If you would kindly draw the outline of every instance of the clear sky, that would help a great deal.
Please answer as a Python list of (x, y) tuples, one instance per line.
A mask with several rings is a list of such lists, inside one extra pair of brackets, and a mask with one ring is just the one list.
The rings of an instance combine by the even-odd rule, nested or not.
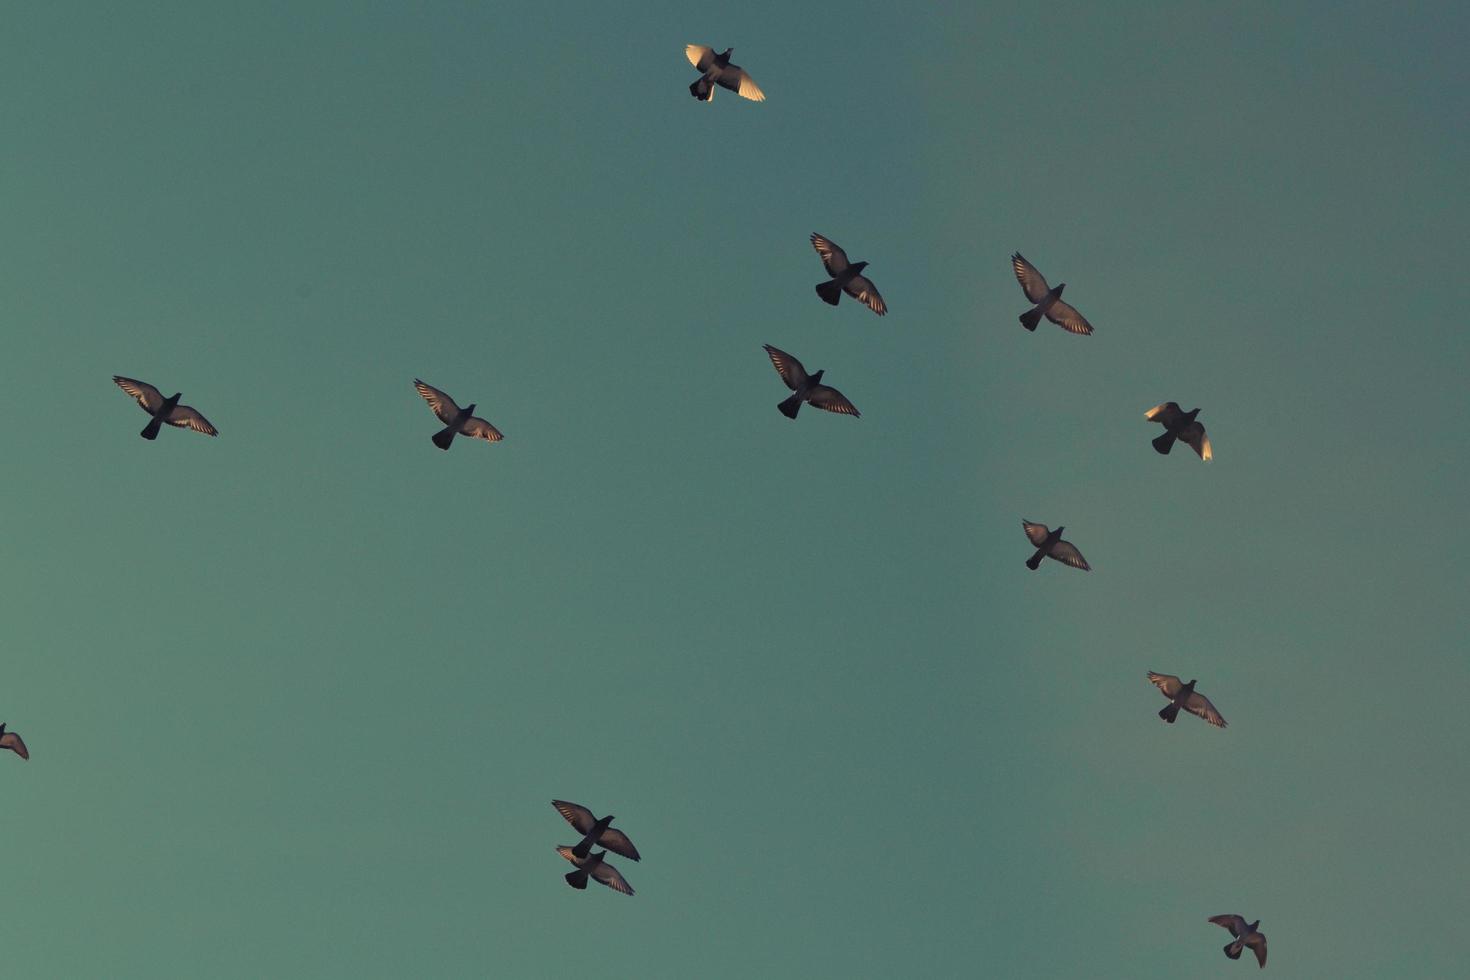
[[(1255, 974), (1224, 959), (1217, 912), (1263, 919), (1274, 975), (1296, 978), (1449, 977), (1464, 968), (1467, 647), (1466, 268), (1470, 142), (1464, 4), (901, 4), (217, 3), (7, 4), (0, 44), (0, 330), (7, 382), (0, 558), (0, 718), (25, 736), (33, 759), (1, 758), (0, 961), (12, 977), (1195, 977)], [(560, 796), (616, 816), (645, 859), (616, 862), (639, 894), (569, 890), (554, 846), (575, 838), (548, 802)], [(1066, 291), (1097, 333), (1025, 332), (1008, 254), (1018, 248)], [(762, 342), (789, 350), (857, 403), (861, 420), (807, 410), (789, 423)], [(867, 261), (891, 313), (820, 303), (813, 230)], [(437, 451), (415, 376), (479, 406), (507, 440)], [(167, 430), (152, 444), (113, 373), (183, 392), (222, 435)], [(733, 47), (769, 100), (690, 99), (689, 42)], [(1217, 458), (1154, 454), (1144, 410), (1167, 399), (1202, 408)], [(1198, 678), (1231, 725), (1162, 724), (1148, 669)], [(1022, 517), (1066, 527), (1095, 570), (1026, 569)]]

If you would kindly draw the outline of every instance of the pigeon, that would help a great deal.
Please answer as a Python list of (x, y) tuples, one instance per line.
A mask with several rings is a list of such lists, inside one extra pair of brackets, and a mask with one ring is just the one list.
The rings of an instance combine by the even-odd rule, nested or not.
[(1227, 723), (1207, 697), (1194, 691), (1196, 680), (1192, 679), (1185, 685), (1178, 676), (1161, 674), (1149, 671), (1147, 677), (1171, 703), (1159, 711), (1159, 717), (1173, 725), (1181, 708), (1202, 718), (1212, 725), (1221, 728), (1227, 727)]
[(147, 383), (121, 376), (113, 376), (114, 383), (135, 399), (143, 410), (153, 417), (140, 434), (144, 439), (155, 440), (164, 422), (176, 427), (187, 428), (212, 436), (218, 436), (217, 429), (192, 407), (178, 404), (181, 397), (179, 392), (165, 399), (159, 390)]
[(1042, 274), (1017, 251), (1011, 257), (1015, 275), (1029, 301), (1036, 305), (1018, 318), (1028, 331), (1034, 331), (1043, 315), (1052, 322), (1075, 334), (1088, 335), (1093, 334), (1093, 327), (1076, 309), (1060, 298), (1066, 284), (1062, 283), (1053, 288), (1049, 286)]
[(600, 851), (585, 858), (577, 856), (573, 847), (563, 845), (556, 848), (557, 852), (575, 866), (578, 870), (565, 874), (565, 879), (571, 887), (581, 890), (586, 888), (588, 876), (615, 890), (629, 896), (634, 895), (634, 891), (618, 870), (604, 861), (607, 851)]
[(836, 389), (819, 383), (825, 371), (820, 370), (809, 376), (801, 363), (793, 356), (766, 344), (764, 348), (784, 382), (795, 393), (777, 405), (778, 409), (787, 417), (794, 420), (803, 401), (826, 411), (860, 417), (860, 413), (850, 401)]
[(1226, 928), (1236, 938), (1224, 947), (1224, 954), (1231, 959), (1239, 959), (1245, 946), (1251, 948), (1255, 954), (1260, 968), (1264, 968), (1267, 956), (1267, 941), (1265, 935), (1257, 930), (1260, 920), (1247, 924), (1242, 916), (1230, 914), (1211, 916), (1208, 921)]
[(867, 261), (850, 263), (845, 252), (832, 241), (814, 232), (809, 239), (822, 260), (827, 271), (833, 278), (816, 286), (815, 291), (829, 305), (838, 305), (841, 293), (845, 292), (866, 305), (880, 317), (887, 313), (886, 305), (873, 283), (860, 273), (868, 265)]
[(7, 732), (5, 723), (0, 723), (0, 750), (10, 750), (14, 752), (23, 760), (28, 760), (29, 754), (24, 742), (16, 732)]
[(1051, 531), (1044, 525), (1023, 520), (1023, 527), (1028, 538), (1038, 549), (1034, 555), (1026, 561), (1027, 568), (1037, 570), (1043, 557), (1049, 557), (1075, 568), (1087, 571), (1091, 570), (1089, 565), (1078, 550), (1071, 543), (1060, 539), (1064, 526)]
[(577, 858), (586, 858), (594, 844), (635, 861), (640, 861), (640, 853), (623, 832), (609, 827), (614, 818), (611, 814), (598, 820), (590, 810), (577, 804), (553, 799), (552, 804), (573, 828), (584, 835), (583, 840), (572, 849)]
[(1159, 405), (1149, 410), (1145, 416), (1146, 420), (1157, 422), (1165, 427), (1165, 433), (1151, 441), (1154, 448), (1161, 454), (1168, 455), (1176, 439), (1181, 439), (1188, 445), (1206, 462), (1212, 460), (1212, 451), (1209, 439), (1203, 426), (1196, 419), (1200, 409), (1183, 412), (1177, 403), (1171, 401)]
[(488, 442), (499, 442), (504, 438), (502, 433), (487, 421), (473, 415), (476, 405), (472, 404), (462, 409), (445, 393), (417, 379), (414, 385), (440, 420), (447, 425), (431, 437), (432, 442), (442, 450), (448, 450), (456, 434), (482, 439)]
[(749, 100), (760, 102), (765, 100), (764, 93), (741, 67), (729, 61), (734, 48), (727, 48), (723, 53), (717, 53), (708, 46), (691, 44), (686, 46), (686, 57), (693, 66), (702, 73), (700, 78), (690, 85), (690, 92), (697, 101), (711, 102), (715, 85), (726, 88)]

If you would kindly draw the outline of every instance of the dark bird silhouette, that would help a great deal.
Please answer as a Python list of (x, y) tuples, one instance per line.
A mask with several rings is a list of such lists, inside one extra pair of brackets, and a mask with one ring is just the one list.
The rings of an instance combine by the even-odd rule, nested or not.
[(820, 234), (812, 233), (810, 241), (821, 258), (827, 271), (833, 278), (816, 286), (816, 293), (829, 305), (838, 305), (841, 294), (845, 292), (866, 305), (880, 317), (886, 314), (886, 305), (872, 282), (860, 273), (870, 264), (866, 261), (850, 263), (844, 250)]
[(586, 889), (588, 876), (615, 890), (631, 897), (634, 893), (633, 889), (617, 869), (604, 861), (607, 851), (600, 851), (585, 857), (577, 856), (573, 847), (562, 845), (555, 849), (578, 869), (563, 876), (570, 886), (577, 889)]
[(16, 732), (7, 732), (5, 723), (0, 723), (0, 750), (11, 750), (23, 760), (28, 760), (29, 754), (25, 743)]
[(1042, 316), (1074, 334), (1089, 335), (1094, 331), (1092, 325), (1073, 307), (1060, 298), (1065, 287), (1065, 282), (1051, 288), (1042, 274), (1017, 251), (1011, 258), (1015, 275), (1028, 300), (1035, 304), (1033, 308), (1019, 317), (1020, 322), (1029, 331), (1035, 330)]
[(1184, 441), (1206, 462), (1212, 460), (1212, 451), (1209, 439), (1203, 425), (1195, 420), (1201, 409), (1183, 412), (1177, 403), (1171, 401), (1159, 405), (1149, 410), (1145, 415), (1146, 419), (1163, 425), (1166, 431), (1151, 442), (1158, 453), (1168, 455), (1176, 439)]
[(778, 405), (778, 409), (789, 418), (794, 420), (803, 401), (826, 411), (860, 417), (860, 413), (844, 395), (834, 388), (819, 383), (825, 371), (820, 370), (809, 376), (797, 358), (767, 344), (763, 346), (782, 379), (794, 393)]
[(572, 849), (577, 858), (586, 858), (594, 844), (638, 862), (640, 857), (638, 850), (621, 830), (609, 828), (615, 818), (611, 815), (598, 819), (590, 810), (577, 804), (553, 799), (552, 804), (571, 826), (585, 837)]
[(1159, 711), (1159, 717), (1173, 725), (1181, 708), (1205, 720), (1215, 727), (1226, 728), (1227, 723), (1207, 697), (1194, 691), (1196, 680), (1192, 679), (1185, 685), (1178, 676), (1161, 674), (1149, 671), (1147, 677), (1171, 703)]
[(697, 101), (711, 102), (716, 85), (735, 92), (744, 98), (758, 102), (765, 101), (764, 93), (741, 67), (730, 62), (733, 47), (718, 54), (708, 46), (691, 44), (686, 46), (686, 57), (702, 76), (690, 85), (690, 92)]
[(503, 434), (486, 420), (474, 416), (475, 404), (462, 409), (445, 393), (421, 381), (416, 379), (415, 387), (441, 421), (445, 423), (445, 427), (431, 437), (432, 442), (443, 450), (448, 450), (455, 436), (459, 434), (493, 443), (503, 440)]
[(1090, 566), (1073, 544), (1060, 538), (1065, 527), (1059, 527), (1052, 532), (1047, 526), (1023, 520), (1023, 527), (1028, 538), (1037, 547), (1037, 551), (1025, 564), (1032, 570), (1037, 570), (1043, 558), (1048, 557), (1078, 569), (1090, 572)]
[(1260, 920), (1247, 924), (1242, 916), (1230, 914), (1211, 916), (1208, 921), (1226, 928), (1236, 938), (1224, 947), (1224, 954), (1231, 959), (1239, 959), (1245, 946), (1251, 948), (1257, 958), (1260, 969), (1265, 967), (1267, 955), (1267, 940), (1263, 933), (1258, 931)]
[(144, 439), (155, 440), (163, 423), (192, 430), (216, 437), (218, 432), (198, 411), (188, 405), (179, 405), (180, 392), (165, 399), (159, 390), (150, 384), (121, 376), (113, 376), (113, 380), (119, 387), (136, 400), (140, 407), (152, 417), (140, 434)]

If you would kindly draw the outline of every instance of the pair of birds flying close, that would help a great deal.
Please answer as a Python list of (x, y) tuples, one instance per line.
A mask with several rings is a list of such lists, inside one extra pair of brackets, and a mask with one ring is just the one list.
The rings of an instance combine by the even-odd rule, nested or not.
[(12, 731), (6, 731), (6, 723), (0, 723), (0, 750), (11, 750), (23, 760), (28, 760), (29, 755), (26, 745), (19, 735)]
[[(575, 870), (563, 876), (570, 886), (577, 889), (585, 889), (589, 878), (626, 895), (633, 895), (634, 891), (620, 872), (604, 860), (609, 851), (636, 861), (640, 861), (640, 854), (625, 833), (609, 826), (615, 818), (611, 814), (598, 819), (588, 808), (567, 801), (553, 800), (552, 805), (577, 832), (583, 835), (582, 840), (574, 846), (557, 846), (557, 853), (573, 864)], [(604, 850), (592, 854), (593, 846), (602, 846)]]
[(825, 370), (809, 374), (797, 358), (766, 343), (764, 348), (781, 378), (793, 394), (777, 405), (778, 409), (787, 417), (794, 420), (803, 401), (828, 412), (860, 417), (859, 411), (839, 390), (820, 383)]
[(1226, 928), (1235, 938), (1223, 948), (1225, 955), (1232, 959), (1240, 959), (1244, 948), (1249, 948), (1254, 952), (1260, 968), (1265, 968), (1267, 956), (1267, 941), (1265, 935), (1258, 931), (1260, 920), (1249, 923), (1240, 915), (1226, 914), (1209, 917), (1208, 921)]
[(1148, 671), (1146, 676), (1171, 703), (1157, 713), (1166, 723), (1173, 724), (1182, 709), (1203, 719), (1210, 724), (1221, 729), (1227, 727), (1227, 723), (1210, 700), (1195, 690), (1196, 680), (1192, 679), (1186, 684), (1177, 676)]
[(218, 436), (216, 428), (200, 413), (190, 406), (180, 404), (181, 392), (165, 398), (158, 389), (148, 383), (121, 376), (113, 376), (114, 382), (129, 395), (134, 398), (142, 409), (152, 417), (140, 434), (143, 438), (154, 441), (164, 423), (175, 427), (186, 428), (212, 436)]

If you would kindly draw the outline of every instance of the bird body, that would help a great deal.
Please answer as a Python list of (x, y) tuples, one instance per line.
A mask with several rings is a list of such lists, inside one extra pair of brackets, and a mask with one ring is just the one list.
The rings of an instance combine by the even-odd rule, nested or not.
[(487, 421), (473, 415), (477, 406), (472, 403), (466, 408), (461, 408), (444, 392), (415, 378), (415, 387), (445, 427), (431, 437), (431, 441), (442, 450), (448, 450), (456, 434), (498, 443), (504, 438), (502, 433)]
[(726, 88), (749, 100), (760, 102), (765, 100), (764, 93), (743, 69), (730, 61), (733, 47), (717, 53), (709, 46), (690, 44), (686, 46), (686, 57), (702, 76), (689, 86), (691, 94), (697, 101), (711, 102), (716, 86)]
[(1176, 439), (1186, 442), (1206, 463), (1212, 459), (1212, 448), (1204, 427), (1197, 419), (1199, 408), (1184, 412), (1177, 403), (1171, 401), (1156, 406), (1144, 414), (1147, 420), (1157, 422), (1165, 427), (1165, 432), (1151, 442), (1158, 453), (1168, 455)]
[(1226, 728), (1227, 723), (1209, 699), (1195, 690), (1196, 679), (1191, 679), (1186, 685), (1179, 677), (1148, 671), (1147, 677), (1171, 703), (1159, 711), (1159, 716), (1168, 723), (1173, 724), (1181, 708), (1203, 719), (1215, 727)]
[(810, 240), (832, 279), (817, 285), (815, 289), (820, 298), (830, 305), (837, 306), (844, 292), (866, 305), (880, 317), (887, 313), (886, 304), (870, 279), (861, 274), (868, 265), (868, 261), (850, 262), (844, 250), (820, 234), (812, 233)]
[(836, 389), (821, 383), (824, 369), (809, 375), (796, 357), (768, 345), (763, 345), (779, 375), (793, 393), (776, 407), (790, 419), (795, 419), (803, 401), (826, 411), (860, 417), (860, 413), (846, 397)]
[(1028, 538), (1038, 549), (1026, 563), (1027, 567), (1034, 571), (1038, 569), (1043, 558), (1049, 557), (1062, 563), (1081, 570), (1090, 571), (1090, 566), (1075, 546), (1060, 538), (1065, 527), (1059, 527), (1053, 531), (1045, 525), (1023, 520), (1023, 528)]
[(113, 376), (114, 382), (135, 400), (150, 417), (150, 421), (140, 433), (143, 438), (154, 441), (164, 423), (175, 427), (186, 428), (212, 436), (218, 436), (218, 431), (192, 406), (180, 405), (181, 393), (176, 393), (166, 398), (151, 384), (122, 376)]
[(1042, 316), (1072, 333), (1089, 335), (1094, 331), (1091, 325), (1072, 305), (1060, 299), (1066, 283), (1051, 287), (1043, 275), (1018, 252), (1012, 254), (1013, 271), (1027, 299), (1034, 304), (1032, 308), (1018, 318), (1027, 330), (1034, 331)]
[(1235, 938), (1223, 948), (1225, 955), (1232, 959), (1239, 959), (1244, 948), (1250, 948), (1255, 953), (1260, 969), (1265, 967), (1267, 955), (1267, 939), (1258, 929), (1260, 920), (1247, 924), (1242, 916), (1230, 914), (1211, 916), (1208, 921), (1226, 928)]

